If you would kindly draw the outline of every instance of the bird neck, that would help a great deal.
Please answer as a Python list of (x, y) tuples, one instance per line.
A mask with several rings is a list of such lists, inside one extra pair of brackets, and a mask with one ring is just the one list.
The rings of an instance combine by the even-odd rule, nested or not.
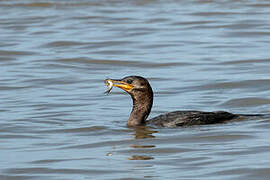
[(131, 95), (133, 100), (133, 106), (132, 111), (128, 120), (128, 126), (137, 126), (145, 124), (145, 122), (149, 114), (150, 114), (153, 102), (153, 93), (151, 88), (147, 93), (142, 92), (140, 93), (136, 93), (136, 95)]

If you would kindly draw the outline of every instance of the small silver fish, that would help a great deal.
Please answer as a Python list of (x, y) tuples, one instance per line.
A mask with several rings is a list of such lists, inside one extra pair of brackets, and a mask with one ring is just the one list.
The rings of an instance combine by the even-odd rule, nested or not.
[(109, 94), (113, 87), (113, 82), (109, 79), (107, 79), (106, 78), (105, 83), (108, 88), (107, 92), (106, 90), (105, 93), (105, 94)]

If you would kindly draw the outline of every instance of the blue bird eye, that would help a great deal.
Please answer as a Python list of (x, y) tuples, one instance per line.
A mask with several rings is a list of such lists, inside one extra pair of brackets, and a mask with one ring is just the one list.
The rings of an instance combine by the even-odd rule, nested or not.
[(133, 80), (132, 79), (128, 79), (126, 82), (129, 84), (132, 84)]

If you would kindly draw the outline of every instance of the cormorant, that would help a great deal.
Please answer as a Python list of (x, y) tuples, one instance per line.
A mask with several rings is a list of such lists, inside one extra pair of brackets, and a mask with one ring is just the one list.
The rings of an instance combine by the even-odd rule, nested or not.
[(207, 112), (197, 111), (176, 111), (163, 114), (153, 118), (146, 121), (147, 118), (151, 111), (152, 106), (153, 102), (153, 92), (148, 80), (140, 76), (129, 76), (119, 80), (111, 79), (106, 79), (105, 83), (108, 87), (108, 91), (105, 92), (109, 93), (113, 86), (118, 87), (122, 89), (128, 93), (132, 97), (133, 103), (133, 107), (129, 117), (127, 125), (130, 126), (151, 125), (165, 127), (190, 126), (188, 125), (201, 125), (219, 123), (238, 118), (242, 115), (240, 115), (231, 113), (223, 111)]

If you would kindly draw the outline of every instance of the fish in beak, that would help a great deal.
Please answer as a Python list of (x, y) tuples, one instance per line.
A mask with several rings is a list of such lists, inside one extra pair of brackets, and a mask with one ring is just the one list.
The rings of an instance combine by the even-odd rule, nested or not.
[(129, 92), (134, 86), (125, 82), (121, 80), (107, 79), (104, 81), (105, 85), (109, 88), (108, 89), (105, 93), (109, 94), (114, 86), (117, 87), (121, 88), (122, 89), (127, 92)]

